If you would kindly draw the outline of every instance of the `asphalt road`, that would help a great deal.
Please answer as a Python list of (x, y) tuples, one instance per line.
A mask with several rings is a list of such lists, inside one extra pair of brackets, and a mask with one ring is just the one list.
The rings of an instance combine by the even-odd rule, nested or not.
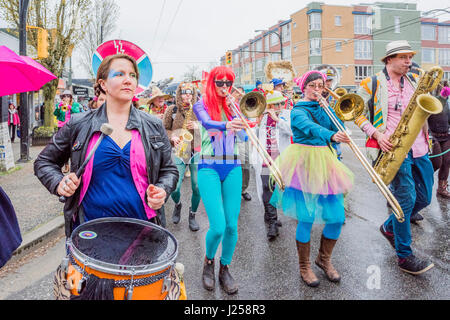
[[(177, 225), (171, 224), (172, 199), (166, 205), (168, 228), (177, 238), (179, 245), (178, 261), (185, 265), (185, 280), (188, 299), (203, 300), (238, 300), (242, 299), (267, 300), (379, 300), (408, 300), (413, 299), (438, 300), (450, 298), (449, 257), (449, 201), (436, 198), (434, 193), (431, 205), (421, 212), (425, 219), (412, 227), (414, 253), (420, 257), (429, 257), (436, 266), (424, 275), (414, 276), (404, 273), (397, 267), (396, 254), (377, 229), (387, 217), (386, 201), (348, 147), (343, 146), (344, 162), (355, 174), (355, 188), (346, 198), (347, 218), (333, 255), (333, 264), (343, 277), (340, 284), (329, 283), (319, 268), (313, 264), (313, 268), (321, 282), (318, 288), (309, 288), (300, 279), (295, 241), (296, 221), (279, 214), (282, 225), (279, 238), (269, 243), (266, 237), (266, 227), (263, 220), (263, 208), (256, 198), (255, 178), (252, 172), (249, 190), (254, 199), (248, 202), (243, 200), (239, 221), (239, 239), (230, 269), (239, 284), (239, 293), (229, 296), (217, 286), (216, 290), (210, 292), (203, 289), (201, 279), (202, 267), (205, 250), (205, 236), (208, 226), (207, 216), (201, 203), (197, 219), (201, 227), (200, 231), (194, 233), (188, 229), (187, 212), (189, 206), (190, 182), (186, 178), (182, 187), (183, 212), (181, 222)], [(0, 299), (11, 300), (42, 300), (53, 299), (52, 290), (53, 273), (64, 254), (64, 239), (62, 238), (20, 262), (15, 262), (7, 272), (0, 273)], [(313, 226), (311, 257), (313, 261), (318, 250), (322, 226)], [(361, 148), (364, 137), (356, 127), (350, 126), (354, 139)], [(220, 256), (220, 246), (216, 257)]]

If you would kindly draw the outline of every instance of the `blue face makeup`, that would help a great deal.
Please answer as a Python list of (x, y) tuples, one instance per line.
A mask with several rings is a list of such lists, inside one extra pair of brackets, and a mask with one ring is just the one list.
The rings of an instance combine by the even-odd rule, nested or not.
[[(109, 71), (108, 78), (122, 77), (125, 76), (125, 73), (121, 71), (117, 71), (113, 69), (112, 69)], [(130, 77), (136, 80), (137, 77), (135, 73), (133, 72), (134, 73), (130, 73)]]

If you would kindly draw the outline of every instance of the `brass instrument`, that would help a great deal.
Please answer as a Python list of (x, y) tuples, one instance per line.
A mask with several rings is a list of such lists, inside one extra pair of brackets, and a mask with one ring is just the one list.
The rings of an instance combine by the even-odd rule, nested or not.
[(285, 186), (279, 169), (272, 158), (262, 146), (260, 142), (245, 119), (244, 115), (247, 115), (249, 118), (258, 117), (263, 113), (266, 108), (266, 99), (260, 92), (252, 91), (243, 96), (239, 103), (242, 113), (235, 103), (235, 99), (229, 94), (227, 90), (223, 89), (224, 94), (226, 94), (231, 103), (232, 110), (237, 117), (242, 120), (245, 126), (245, 130), (252, 144), (260, 155), (267, 166), (273, 178), (281, 190), (284, 190)]
[(336, 101), (334, 108), (335, 113), (340, 120), (344, 122), (348, 121), (352, 121), (358, 117), (364, 110), (364, 102), (360, 96), (356, 94), (347, 93), (340, 95), (334, 91), (334, 92), (328, 88), (325, 88), (329, 93)]
[[(402, 209), (397, 200), (390, 191), (388, 187), (386, 186), (357, 146), (348, 133), (346, 129), (336, 118), (326, 100), (321, 94), (316, 94), (316, 95), (325, 107), (323, 108), (333, 123), (338, 129), (340, 131), (346, 134), (350, 141), (349, 146), (363, 166), (368, 172), (374, 182), (393, 209), (393, 211), (397, 219), (400, 223), (404, 222), (404, 214)], [(364, 109), (364, 102), (362, 98), (356, 94), (347, 94), (341, 97), (337, 97), (337, 101), (335, 106), (336, 114), (339, 115), (342, 121), (353, 121), (356, 117), (360, 116)], [(330, 94), (335, 95), (335, 93), (328, 88)]]
[(425, 72), (420, 69), (421, 75), (419, 82), (415, 91), (401, 117), (396, 129), (389, 139), (393, 146), (392, 150), (388, 152), (383, 152), (374, 166), (375, 171), (379, 174), (384, 183), (389, 184), (393, 180), (411, 148), (413, 144), (428, 118), (432, 114), (436, 114), (441, 112), (443, 107), (440, 101), (428, 93), (435, 89), (441, 80), (444, 71), (438, 65)]
[(261, 93), (256, 91), (252, 91), (243, 96), (240, 100), (240, 104), (241, 112), (248, 118), (256, 118), (260, 116), (264, 112), (266, 108), (266, 101), (264, 97)]
[(67, 112), (68, 108), (68, 106), (69, 105), (65, 104), (61, 106), (61, 111), (66, 112)]
[(336, 89), (335, 88), (334, 93), (335, 93), (339, 96), (341, 96), (339, 97), (343, 96), (349, 92), (344, 88), (341, 87)]
[(294, 105), (301, 99), (301, 95), (297, 93), (294, 93), (292, 97), (292, 102), (293, 100)]
[(192, 103), (189, 103), (190, 106), (188, 110), (185, 114), (185, 117), (182, 128), (179, 135), (179, 139), (182, 141), (175, 147), (175, 155), (179, 158), (184, 159), (188, 159), (191, 155), (187, 152), (190, 150), (189, 146), (191, 143), (193, 139), (193, 135), (191, 134), (187, 128), (187, 125), (191, 118), (193, 113), (193, 107)]

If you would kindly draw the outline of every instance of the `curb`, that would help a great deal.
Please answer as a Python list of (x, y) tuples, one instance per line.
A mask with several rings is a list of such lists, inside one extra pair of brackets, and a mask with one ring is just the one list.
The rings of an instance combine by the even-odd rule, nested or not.
[(40, 246), (44, 245), (50, 238), (58, 236), (64, 234), (64, 216), (61, 215), (51, 220), (38, 228), (27, 233), (23, 236), (21, 245), (13, 252), (12, 258), (17, 258), (26, 254), (33, 250), (37, 249)]

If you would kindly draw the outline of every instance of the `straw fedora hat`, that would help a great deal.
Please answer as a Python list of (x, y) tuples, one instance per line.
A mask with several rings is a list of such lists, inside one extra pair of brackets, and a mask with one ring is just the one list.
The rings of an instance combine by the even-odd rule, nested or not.
[(411, 53), (415, 55), (416, 51), (412, 50), (412, 49), (409, 43), (405, 40), (399, 40), (390, 42), (386, 45), (386, 49), (385, 56), (380, 59), (383, 63), (385, 63), (385, 59), (390, 56), (402, 53)]
[(148, 100), (147, 104), (150, 105), (152, 104), (155, 99), (159, 97), (163, 97), (164, 99), (168, 99), (172, 96), (171, 95), (163, 93), (159, 88), (155, 86), (155, 87), (152, 88), (152, 95), (150, 99)]

